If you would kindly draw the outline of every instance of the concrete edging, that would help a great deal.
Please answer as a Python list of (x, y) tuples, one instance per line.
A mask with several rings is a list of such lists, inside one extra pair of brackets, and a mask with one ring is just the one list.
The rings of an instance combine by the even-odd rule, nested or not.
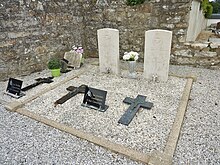
[(71, 134), (75, 136), (93, 143), (100, 146), (108, 149), (112, 151), (126, 156), (133, 160), (142, 162), (151, 165), (168, 165), (172, 164), (172, 160), (177, 144), (182, 125), (187, 107), (188, 101), (190, 94), (194, 78), (188, 78), (182, 95), (174, 122), (163, 152), (157, 151), (153, 152), (151, 155), (142, 153), (130, 148), (125, 147), (122, 145), (111, 142), (102, 138), (97, 137), (91, 134), (83, 132), (83, 131), (75, 129), (46, 118), (22, 108), (21, 107), (25, 104), (33, 100), (39, 96), (55, 88), (61, 84), (70, 80), (85, 72), (83, 71), (73, 77), (67, 78), (63, 81), (51, 86), (45, 90), (40, 92), (34, 96), (21, 102), (16, 102), (8, 104), (5, 106), (7, 110), (11, 111), (16, 112), (23, 115), (50, 126), (60, 130)]
[(172, 163), (173, 156), (176, 149), (183, 122), (189, 99), (192, 86), (194, 79), (192, 78), (188, 78), (182, 95), (177, 112), (173, 125), (171, 130), (164, 150), (163, 153), (159, 153), (159, 152), (156, 153), (150, 158), (149, 165), (162, 165), (160, 164), (167, 165), (171, 165)]
[(75, 75), (70, 77), (67, 77), (63, 80), (59, 82), (52, 84), (48, 84), (48, 87), (45, 88), (41, 91), (37, 93), (36, 94), (36, 95), (30, 97), (25, 100), (21, 101), (16, 101), (9, 103), (5, 104), (5, 108), (8, 110), (13, 112), (17, 110), (16, 109), (20, 108), (29, 102), (30, 102), (40, 96), (44, 94), (49, 91), (54, 89), (60, 85), (77, 77), (85, 72), (86, 72), (86, 68), (84, 68), (84, 69)]
[(27, 110), (23, 108), (19, 108), (15, 111), (20, 114), (28, 117), (45, 124), (52, 127), (68, 133), (73, 135), (77, 137), (88, 141), (105, 148), (114, 152), (119, 153), (128, 157), (132, 159), (133, 160), (139, 161), (144, 163), (148, 163), (149, 159), (149, 155), (147, 155), (143, 153), (137, 151), (123, 146), (124, 145), (117, 144), (104, 139), (104, 138), (97, 137), (91, 134), (83, 132), (84, 131), (78, 130), (76, 129), (57, 122), (46, 118), (34, 113)]

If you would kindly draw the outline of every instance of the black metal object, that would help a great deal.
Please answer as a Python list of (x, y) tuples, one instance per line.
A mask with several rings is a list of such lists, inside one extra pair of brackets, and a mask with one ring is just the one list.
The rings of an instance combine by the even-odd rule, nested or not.
[(59, 99), (54, 103), (56, 107), (58, 104), (62, 104), (71, 98), (79, 93), (85, 93), (85, 90), (87, 86), (86, 85), (82, 85), (78, 87), (71, 86), (66, 89), (71, 92), (69, 92), (69, 93)]
[(108, 109), (108, 106), (106, 105), (105, 104), (106, 99), (107, 91), (102, 90), (93, 88), (87, 86), (84, 94), (84, 97), (82, 105), (83, 106), (94, 109), (99, 111), (104, 112)]
[(53, 80), (53, 77), (48, 77), (46, 78), (42, 78), (34, 79), (38, 82), (36, 82), (21, 89), (22, 91), (26, 91), (41, 84), (44, 83), (52, 83), (53, 82), (52, 78)]
[(68, 67), (68, 65), (69, 61), (63, 58), (62, 60), (61, 58), (61, 68), (60, 72), (62, 73), (66, 73), (72, 71), (67, 69)]
[(130, 121), (131, 122), (135, 115), (142, 106), (142, 108), (151, 109), (153, 107), (153, 103), (149, 102), (147, 102), (145, 101), (146, 97), (147, 96), (139, 95), (134, 99), (130, 98), (131, 97), (126, 97), (123, 101), (124, 103), (131, 104), (129, 107), (119, 120), (118, 123), (120, 123), (124, 125), (129, 125)]
[(7, 94), (15, 98), (19, 98), (25, 95), (24, 94), (24, 93), (21, 92), (21, 89), (23, 81), (17, 79), (11, 78), (9, 78), (8, 84), (6, 90), (6, 94)]

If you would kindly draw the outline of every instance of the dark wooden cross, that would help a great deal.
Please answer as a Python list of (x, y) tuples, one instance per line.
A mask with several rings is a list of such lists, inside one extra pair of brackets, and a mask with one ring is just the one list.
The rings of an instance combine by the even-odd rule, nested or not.
[(130, 121), (131, 122), (135, 115), (142, 106), (142, 108), (151, 109), (153, 107), (153, 103), (149, 102), (147, 102), (145, 101), (146, 97), (147, 96), (139, 95), (134, 99), (130, 98), (131, 97), (126, 97), (123, 101), (124, 103), (131, 104), (129, 107), (120, 119), (119, 119), (118, 123), (120, 123), (124, 125), (129, 125)]
[(83, 85), (85, 84), (82, 85), (78, 87), (70, 86), (66, 89), (70, 92), (68, 93), (56, 101), (54, 104), (55, 108), (58, 104), (62, 104), (71, 98), (80, 93), (84, 93), (87, 87), (87, 85)]
[(53, 77), (48, 77), (46, 78), (38, 78), (36, 80), (35, 78), (36, 82), (21, 89), (22, 91), (26, 91), (35, 87), (39, 85), (44, 83), (48, 83), (48, 84), (53, 82), (52, 78), (53, 80)]

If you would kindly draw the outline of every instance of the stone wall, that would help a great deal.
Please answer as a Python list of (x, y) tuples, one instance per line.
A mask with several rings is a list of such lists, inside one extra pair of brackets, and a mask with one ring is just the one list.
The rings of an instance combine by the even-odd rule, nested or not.
[(9, 76), (22, 75), (41, 70), (47, 67), (47, 61), (52, 56), (62, 57), (64, 52), (70, 49), (75, 43), (82, 44), (83, 29), (84, 29), (82, 10), (82, 2), (68, 1), (58, 0), (54, 1), (40, 0), (12, 0), (0, 2), (0, 79), (5, 79)]
[[(178, 46), (174, 46), (172, 49), (172, 55), (171, 62), (172, 64), (183, 65), (188, 65), (198, 67), (202, 67), (215, 69), (216, 68), (220, 68), (220, 46), (219, 41), (211, 41), (212, 37), (216, 37), (219, 38), (219, 36), (216, 36), (209, 31), (203, 31), (207, 26), (207, 19), (205, 19), (203, 12), (201, 9), (201, 0), (193, 0), (191, 7), (190, 13), (189, 22), (186, 38), (186, 42), (183, 43)], [(203, 34), (209, 34), (211, 35), (207, 36)]]
[(97, 29), (108, 27), (118, 29), (120, 33), (120, 51), (121, 57), (124, 52), (132, 50), (140, 52), (141, 56), (141, 60), (143, 61), (144, 42), (145, 31), (152, 29), (162, 29), (169, 30), (173, 31), (173, 45), (176, 46), (185, 41), (187, 31), (189, 15), (185, 14), (188, 13), (191, 5), (190, 0), (159, 0), (153, 1), (153, 0), (146, 2), (142, 5), (134, 6), (130, 6), (132, 7), (126, 5), (126, 0), (111, 0), (111, 4), (102, 6), (100, 5), (89, 5), (84, 9), (89, 12), (85, 17), (86, 31), (85, 35), (86, 40), (85, 42), (88, 52), (91, 55), (97, 57)]
[[(153, 29), (163, 29), (173, 31), (173, 37), (172, 48), (173, 52), (183, 48), (186, 38), (191, 0), (150, 0), (141, 5), (131, 7), (126, 5), (126, 0), (107, 0), (109, 5), (103, 4), (96, 4), (96, 0), (18, 0), (4, 1), (0, 3), (0, 80), (17, 75), (22, 75), (41, 70), (46, 68), (47, 61), (50, 57), (55, 56), (62, 58), (65, 51), (70, 50), (73, 45), (82, 45), (85, 51), (85, 56), (98, 57), (97, 38), (97, 30), (105, 27), (118, 29), (120, 32), (120, 55), (122, 56), (124, 52), (132, 50), (137, 51), (141, 54), (141, 59), (143, 62), (144, 40), (144, 35), (145, 31)], [(174, 53), (172, 55), (172, 63), (181, 63), (175, 58), (179, 56)]]

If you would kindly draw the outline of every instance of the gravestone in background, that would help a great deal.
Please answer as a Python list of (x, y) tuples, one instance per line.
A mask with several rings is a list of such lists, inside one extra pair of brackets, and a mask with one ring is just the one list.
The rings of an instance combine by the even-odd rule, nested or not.
[(144, 62), (144, 78), (151, 80), (157, 81), (161, 81), (166, 82), (168, 79), (169, 66), (171, 47), (172, 35), (171, 31), (156, 29), (158, 30), (150, 30), (145, 32), (145, 43)]
[(68, 61), (68, 66), (75, 68), (80, 68), (81, 63), (82, 55), (81, 53), (78, 53), (74, 51), (68, 51), (70, 52), (66, 52), (64, 56), (64, 59)]
[(120, 65), (119, 56), (119, 32), (117, 29), (105, 28), (103, 29), (99, 29), (97, 33), (98, 33), (98, 42), (99, 58), (99, 62), (100, 72), (106, 73), (110, 73), (118, 75), (120, 72), (119, 63)]

